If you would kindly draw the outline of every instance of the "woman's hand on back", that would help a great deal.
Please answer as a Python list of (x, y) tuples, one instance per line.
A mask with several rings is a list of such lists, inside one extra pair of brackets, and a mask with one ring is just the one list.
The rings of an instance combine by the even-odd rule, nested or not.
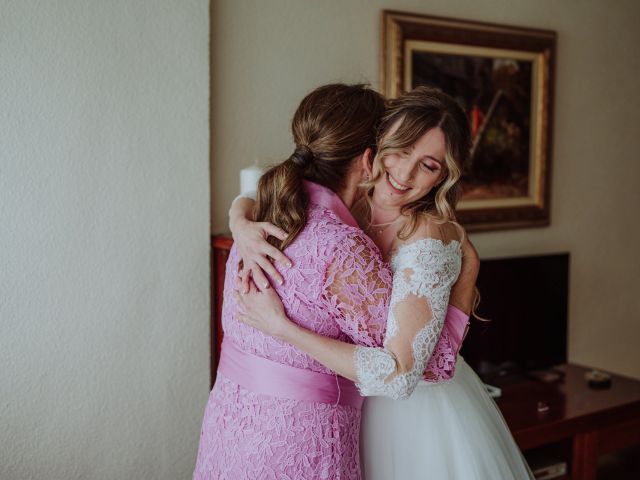
[(259, 291), (270, 287), (267, 275), (281, 285), (284, 281), (283, 277), (276, 269), (273, 262), (277, 262), (286, 267), (291, 267), (293, 263), (278, 249), (267, 241), (270, 235), (283, 241), (288, 236), (283, 230), (267, 222), (254, 222), (244, 218), (239, 218), (232, 224), (232, 235), (239, 254), (243, 262), (243, 268), (241, 274), (241, 291), (245, 293), (249, 291), (250, 284), (252, 279)]
[(274, 289), (266, 289), (261, 292), (256, 289), (254, 285), (250, 285), (248, 292), (244, 293), (239, 292), (240, 282), (240, 277), (234, 293), (236, 300), (240, 307), (238, 314), (238, 318), (241, 322), (259, 330), (268, 335), (277, 338), (282, 338), (287, 328), (294, 326), (293, 322), (287, 317), (284, 307), (280, 298)]

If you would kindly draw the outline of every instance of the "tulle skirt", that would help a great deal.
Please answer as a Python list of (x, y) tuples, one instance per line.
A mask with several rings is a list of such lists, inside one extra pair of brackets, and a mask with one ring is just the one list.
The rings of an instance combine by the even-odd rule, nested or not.
[(486, 392), (479, 378), (463, 359), (459, 357), (454, 378), (447, 382), (439, 384), (421, 382), (407, 400), (394, 400), (382, 397), (366, 398), (362, 414), (361, 449), (365, 480), (416, 480), (420, 479), (455, 480), (516, 480), (533, 478), (496, 404)]

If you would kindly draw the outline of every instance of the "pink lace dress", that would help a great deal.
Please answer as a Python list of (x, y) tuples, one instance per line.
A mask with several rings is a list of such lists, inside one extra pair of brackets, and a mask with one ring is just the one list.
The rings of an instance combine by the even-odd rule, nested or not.
[[(193, 479), (262, 479), (360, 479), (359, 438), (361, 414), (359, 408), (339, 402), (327, 403), (268, 395), (246, 388), (219, 371), (205, 411)], [(382, 261), (374, 244), (358, 227), (350, 213), (334, 193), (318, 185), (307, 183), (311, 199), (306, 227), (285, 252), (294, 264), (293, 268), (280, 270), (286, 282), (284, 287), (275, 286), (291, 319), (308, 329), (326, 336), (373, 347), (381, 345), (384, 337), (388, 298), (392, 279), (388, 266)], [(304, 353), (239, 322), (236, 318), (237, 306), (232, 294), (235, 274), (239, 260), (237, 251), (233, 247), (227, 265), (222, 320), (226, 342), (233, 342), (233, 348), (260, 359), (267, 359), (278, 364), (320, 374), (335, 375), (325, 367)]]

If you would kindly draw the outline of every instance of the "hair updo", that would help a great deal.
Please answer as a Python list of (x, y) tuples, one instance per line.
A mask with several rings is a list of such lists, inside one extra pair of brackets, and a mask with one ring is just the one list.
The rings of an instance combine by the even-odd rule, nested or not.
[(377, 125), (384, 111), (385, 103), (383, 96), (364, 85), (331, 84), (317, 88), (304, 98), (295, 112), (292, 122), (292, 130), (295, 150), (288, 159), (268, 170), (261, 178), (258, 185), (255, 221), (266, 221), (276, 225), (289, 234), (284, 242), (271, 237), (269, 241), (280, 248), (285, 248), (305, 226), (309, 199), (303, 184), (304, 179), (319, 184), (339, 193), (346, 185), (346, 178), (355, 158), (363, 154), (367, 148), (375, 149)]
[(313, 161), (314, 157), (313, 153), (307, 146), (303, 145), (297, 147), (292, 155), (291, 154), (290, 160), (298, 166), (302, 168), (305, 168)]

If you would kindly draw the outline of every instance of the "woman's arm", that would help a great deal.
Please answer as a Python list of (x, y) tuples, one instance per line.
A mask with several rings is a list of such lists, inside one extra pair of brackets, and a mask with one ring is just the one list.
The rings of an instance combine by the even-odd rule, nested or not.
[[(284, 279), (275, 268), (272, 260), (290, 268), (293, 264), (282, 252), (269, 243), (266, 239), (271, 235), (283, 241), (286, 237), (286, 232), (267, 222), (255, 222), (253, 214), (255, 205), (255, 192), (249, 192), (235, 198), (229, 210), (229, 226), (244, 266), (241, 275), (243, 292), (247, 294), (252, 278), (260, 290), (270, 287), (265, 272), (281, 285)], [(462, 247), (463, 257), (462, 270), (459, 278), (451, 290), (450, 303), (467, 315), (471, 312), (475, 296), (474, 292), (480, 264), (477, 252), (467, 235), (463, 233), (464, 239)]]
[(279, 284), (283, 284), (283, 278), (273, 265), (272, 260), (290, 268), (293, 264), (282, 252), (267, 241), (270, 235), (282, 240), (288, 236), (283, 230), (267, 222), (254, 222), (253, 212), (256, 201), (250, 196), (241, 195), (234, 200), (229, 211), (229, 226), (240, 256), (243, 262), (242, 279), (242, 285), (243, 291), (247, 292), (252, 279), (260, 290), (269, 288), (269, 282), (264, 274), (268, 275)]
[(252, 285), (249, 292), (245, 294), (236, 293), (236, 299), (243, 312), (240, 317), (243, 322), (291, 345), (311, 356), (331, 370), (353, 381), (357, 380), (354, 356), (356, 349), (355, 345), (321, 335), (299, 326), (288, 318), (281, 301), (276, 292), (272, 288), (260, 293)]
[(424, 375), (428, 362), (438, 343), (447, 313), (450, 290), (458, 275), (460, 266), (460, 254), (457, 245), (449, 246), (438, 243), (413, 242), (393, 260), (398, 264), (395, 272), (384, 349), (356, 348), (355, 360), (358, 386), (362, 396), (388, 396), (395, 399), (408, 397)]
[[(356, 343), (374, 348), (380, 347), (384, 339), (388, 299), (392, 278), (389, 268), (381, 259), (376, 247), (361, 231), (345, 238), (335, 249), (334, 257), (326, 272), (324, 283), (324, 292), (317, 307), (330, 313), (341, 330)], [(254, 287), (246, 294), (236, 294), (241, 309), (240, 320), (305, 352), (332, 370), (349, 379), (357, 380), (354, 361), (355, 345), (323, 336), (299, 326), (289, 319), (278, 295), (273, 289), (260, 293)]]
[[(380, 279), (369, 258), (360, 263), (351, 258), (346, 258), (334, 269), (343, 271), (329, 274), (330, 298), (344, 317), (344, 330), (358, 343), (367, 347), (360, 347), (325, 337), (300, 327), (289, 320), (277, 294), (271, 290), (260, 295), (253, 291), (238, 300), (245, 311), (243, 321), (304, 351), (334, 371), (358, 383), (363, 395), (382, 395), (397, 398), (408, 396), (424, 373), (425, 367), (439, 336), (445, 314), (440, 307), (434, 314), (428, 299), (420, 295), (410, 295), (395, 302), (393, 316), (402, 323), (395, 326), (385, 343), (385, 348), (378, 348), (381, 342), (375, 341), (379, 331), (368, 331), (366, 327), (377, 323), (365, 320), (369, 316), (386, 315), (384, 308), (382, 312), (378, 303), (371, 304), (366, 298), (375, 298)], [(420, 336), (434, 341), (422, 342), (421, 348), (414, 350), (414, 340)], [(442, 285), (445, 295), (438, 303), (446, 306), (449, 285)], [(349, 250), (358, 251), (363, 244)], [(366, 278), (361, 278), (361, 272), (367, 272)], [(400, 281), (396, 287), (405, 290)]]
[(234, 199), (228, 212), (229, 220), (229, 226), (232, 233), (233, 233), (237, 226), (238, 222), (246, 221), (249, 222), (254, 221), (254, 209), (256, 201), (252, 196), (244, 196), (240, 195)]

